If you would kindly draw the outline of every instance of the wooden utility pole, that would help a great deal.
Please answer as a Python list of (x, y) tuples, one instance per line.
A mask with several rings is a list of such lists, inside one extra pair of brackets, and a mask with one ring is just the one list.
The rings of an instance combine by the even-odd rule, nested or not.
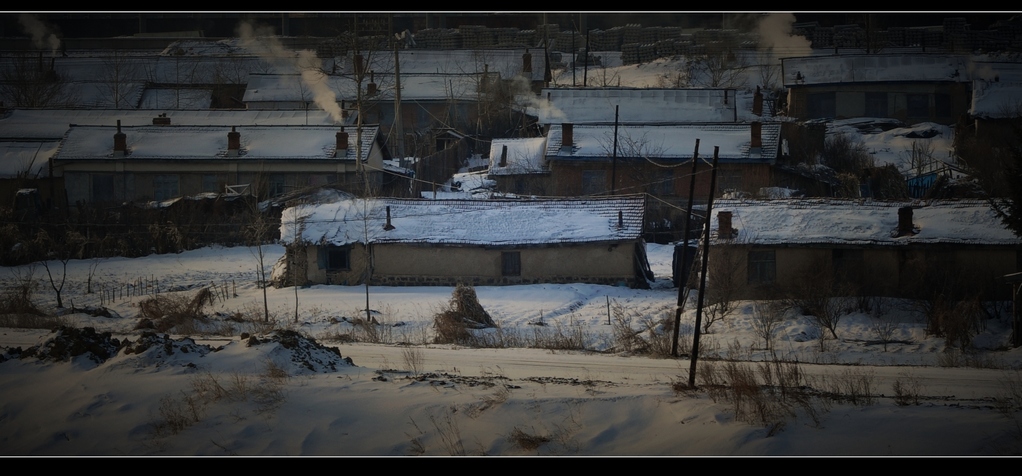
[(615, 105), (614, 135), (613, 140), (612, 163), (612, 170), (610, 195), (615, 195), (616, 187), (616, 166), (617, 158), (618, 140), (619, 110), (619, 105)]
[(706, 275), (708, 267), (708, 258), (710, 246), (710, 238), (712, 203), (714, 194), (718, 160), (719, 146), (715, 146), (711, 173), (710, 190), (708, 198), (705, 220), (703, 243), (703, 250), (700, 280), (695, 327), (691, 356), (691, 360), (689, 376), (689, 387), (695, 387), (695, 381), (699, 348), (700, 332), (702, 313), (704, 303), (706, 280)]
[[(695, 148), (692, 161), (692, 169), (690, 177), (690, 182), (688, 202), (684, 232), (681, 269), (690, 271), (693, 264), (688, 262), (688, 248), (694, 201), (694, 189), (696, 181), (696, 176), (698, 160), (698, 155), (700, 139), (696, 139)], [(678, 299), (674, 322), (674, 327), (671, 353), (673, 357), (678, 357), (678, 348), (680, 329), (680, 319), (684, 309), (685, 302), (687, 301), (688, 289), (687, 284), (688, 272), (685, 273), (685, 279), (678, 286)]]

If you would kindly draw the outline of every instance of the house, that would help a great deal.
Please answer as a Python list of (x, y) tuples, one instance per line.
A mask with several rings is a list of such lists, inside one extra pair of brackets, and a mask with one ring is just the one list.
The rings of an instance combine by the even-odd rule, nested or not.
[(609, 198), (544, 200), (474, 200), (358, 199), (348, 198), (317, 205), (301, 205), (283, 210), (280, 238), (288, 250), (285, 270), (275, 270), (274, 275), (283, 277), (287, 282), (352, 285), (367, 282), (374, 285), (499, 285), (545, 283), (589, 283), (645, 287), (652, 278), (645, 256), (645, 246), (642, 238), (644, 197), (635, 195)]
[(807, 282), (832, 284), (836, 293), (847, 295), (877, 295), (897, 297), (925, 296), (937, 289), (999, 297), (1011, 289), (996, 280), (1000, 277), (1018, 271), (1022, 262), (1022, 240), (1007, 229), (986, 202), (977, 200), (957, 200), (897, 202), (821, 199), (803, 200), (723, 200), (715, 202), (711, 216), (715, 227), (711, 240), (709, 258), (727, 272), (736, 273), (740, 299), (776, 297)]
[(536, 107), (538, 122), (543, 125), (557, 124), (568, 122), (577, 124), (613, 122), (617, 110), (619, 123), (639, 124), (692, 122), (701, 123), (723, 123), (740, 121), (736, 89), (629, 88), (625, 87), (600, 88), (567, 87), (542, 89), (541, 96), (547, 103)]
[(867, 55), (814, 56), (781, 59), (783, 82), (788, 91), (788, 116), (800, 119), (865, 117), (894, 118), (908, 123), (929, 122), (952, 124), (969, 109), (971, 60), (966, 56), (940, 54), (892, 55)]
[(568, 123), (551, 125), (547, 137), (544, 160), (551, 177), (548, 194), (562, 196), (585, 196), (621, 193), (648, 193), (661, 197), (687, 197), (692, 156), (699, 140), (699, 157), (707, 162), (698, 166), (695, 194), (700, 198), (708, 196), (710, 181), (709, 166), (715, 147), (719, 147), (719, 168), (716, 190), (718, 196), (725, 191), (755, 193), (761, 188), (775, 186), (798, 188), (800, 177), (776, 167), (783, 152), (781, 137), (781, 123), (692, 124), (688, 123), (631, 125), (597, 124), (576, 125)]
[(387, 151), (382, 145), (377, 126), (365, 126), (360, 133), (353, 128), (320, 125), (300, 126), (213, 125), (193, 126), (167, 124), (140, 126), (121, 126), (118, 120), (118, 126), (70, 125), (52, 159), (53, 167), (63, 175), (68, 202), (157, 201), (204, 192), (249, 192), (261, 197), (270, 197), (306, 187), (334, 184), (339, 187), (358, 191), (366, 185), (359, 175), (364, 166), (371, 188), (381, 185)]

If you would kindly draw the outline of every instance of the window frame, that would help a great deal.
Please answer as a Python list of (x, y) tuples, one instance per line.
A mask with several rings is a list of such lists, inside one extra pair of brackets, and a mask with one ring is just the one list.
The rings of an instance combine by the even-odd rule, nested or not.
[(506, 277), (521, 277), (521, 251), (503, 251), (501, 254), (501, 276)]
[(775, 250), (749, 250), (747, 257), (747, 262), (748, 266), (747, 275), (747, 283), (750, 285), (767, 285), (776, 283), (776, 254)]

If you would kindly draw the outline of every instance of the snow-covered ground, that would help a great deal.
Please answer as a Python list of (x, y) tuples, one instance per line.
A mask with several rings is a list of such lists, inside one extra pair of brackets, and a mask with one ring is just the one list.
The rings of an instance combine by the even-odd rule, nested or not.
[[(846, 400), (816, 395), (804, 406), (778, 394), (758, 400), (771, 409), (766, 419), (745, 417), (743, 408), (710, 391), (681, 389), (688, 376), (690, 360), (654, 358), (623, 353), (607, 313), (628, 317), (636, 330), (643, 318), (671, 316), (678, 294), (669, 281), (672, 246), (649, 245), (648, 253), (658, 280), (651, 291), (585, 284), (477, 287), (479, 301), (501, 327), (499, 332), (530, 342), (562, 336), (582, 341), (587, 350), (526, 348), (480, 349), (431, 344), (433, 315), (450, 299), (451, 287), (368, 287), (369, 306), (380, 326), (359, 326), (366, 304), (366, 287), (314, 286), (297, 290), (298, 323), (294, 288), (267, 289), (268, 304), (278, 329), (290, 329), (336, 349), (355, 365), (309, 343), (287, 345), (287, 333), (278, 331), (276, 342), (266, 338), (269, 325), (229, 320), (237, 312), (257, 320), (262, 317), (262, 291), (255, 285), (258, 259), (250, 248), (208, 248), (170, 255), (70, 261), (63, 299), (79, 307), (107, 305), (115, 317), (69, 314), (62, 319), (80, 328), (93, 327), (140, 346), (139, 304), (146, 296), (109, 297), (115, 287), (128, 294), (124, 283), (158, 281), (161, 294), (191, 296), (212, 282), (230, 289), (203, 310), (214, 319), (188, 341), (164, 342), (130, 354), (124, 349), (100, 363), (81, 355), (68, 362), (15, 357), (0, 363), (0, 453), (7, 455), (476, 455), (977, 455), (1018, 454), (1022, 448), (1017, 412), (1010, 419), (997, 409), (1021, 380), (1022, 352), (1004, 349), (1011, 331), (1008, 317), (984, 321), (972, 355), (946, 354), (943, 339), (925, 335), (922, 319), (905, 303), (893, 303), (891, 316), (897, 327), (887, 348), (876, 342), (870, 316), (854, 313), (840, 319), (837, 339), (822, 340), (809, 319), (788, 312), (776, 333), (774, 349), (780, 358), (799, 361), (804, 383), (813, 389), (843, 393)], [(715, 324), (700, 342), (702, 364), (724, 369), (728, 356), (754, 367), (768, 354), (753, 329), (753, 302), (742, 302), (733, 318)], [(6, 358), (56, 336), (48, 330), (0, 328)], [(42, 308), (52, 309), (56, 298), (38, 264), (33, 277), (42, 283), (34, 298)], [(29, 267), (0, 269), (1, 289), (10, 289), (17, 274), (24, 276)], [(690, 304), (682, 319), (683, 347), (690, 341), (694, 315)], [(847, 400), (856, 381), (871, 389), (872, 396)], [(284, 249), (265, 245), (267, 272)], [(84, 292), (89, 270), (94, 267), (93, 294)], [(371, 331), (381, 343), (350, 342), (368, 339)], [(264, 336), (254, 343), (243, 331)], [(896, 404), (898, 391), (908, 399)]]

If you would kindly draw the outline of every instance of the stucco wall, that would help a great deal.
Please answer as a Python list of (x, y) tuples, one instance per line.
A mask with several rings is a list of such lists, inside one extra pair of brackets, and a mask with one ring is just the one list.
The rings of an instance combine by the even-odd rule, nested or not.
[[(373, 246), (373, 264), (372, 283), (386, 285), (451, 285), (461, 282), (477, 285), (491, 285), (554, 282), (582, 282), (612, 284), (625, 283), (631, 285), (634, 281), (634, 242), (623, 242), (618, 244), (594, 244), (508, 249), (497, 249), (478, 246), (421, 246), (401, 244), (381, 244)], [(360, 285), (365, 264), (365, 250), (360, 244), (352, 245), (350, 271), (328, 271), (319, 267), (317, 246), (311, 246), (307, 257), (309, 281), (313, 283)], [(520, 253), (521, 271), (520, 276), (502, 276), (502, 252), (516, 252)]]

